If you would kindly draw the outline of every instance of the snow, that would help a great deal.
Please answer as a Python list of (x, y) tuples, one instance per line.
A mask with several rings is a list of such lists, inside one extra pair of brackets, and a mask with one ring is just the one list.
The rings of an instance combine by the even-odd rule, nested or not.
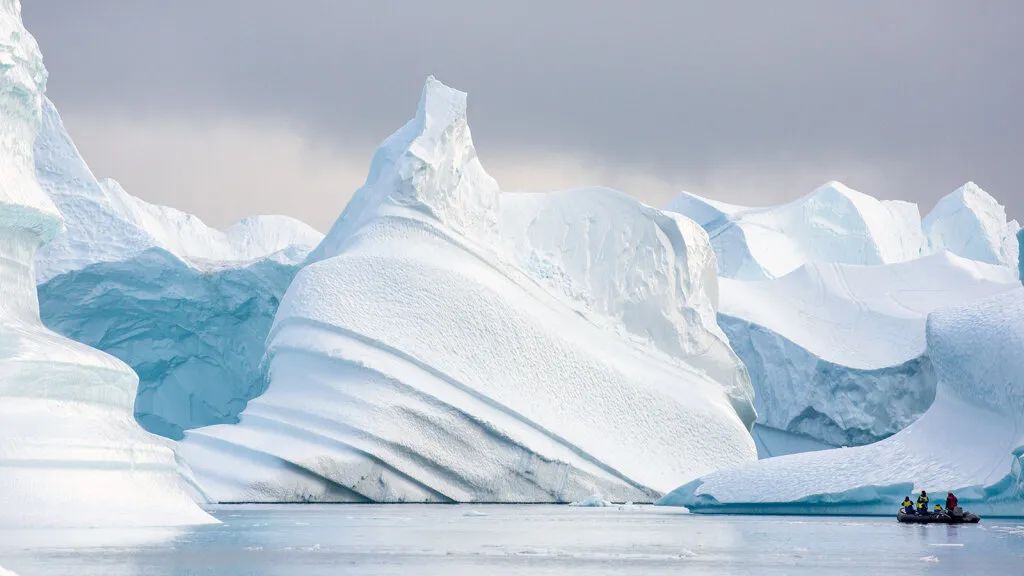
[(1024, 288), (1019, 288), (964, 305), (940, 309), (929, 315), (926, 333), (927, 351), (937, 378), (936, 400), (923, 416), (905, 429), (884, 440), (866, 446), (789, 455), (724, 469), (682, 486), (661, 500), (663, 504), (688, 506), (692, 511), (770, 512), (777, 513), (892, 513), (905, 495), (922, 488), (938, 494), (952, 489), (966, 509), (989, 515), (1021, 515), (1024, 511), (1024, 480), (1021, 469), (1024, 458), (1024, 424), (1020, 408), (1024, 403), (1024, 359), (1019, 352), (1024, 344)]
[[(803, 199), (781, 206), (755, 209), (721, 203), (683, 192), (667, 209), (690, 216), (707, 229), (719, 259), (721, 278), (718, 322), (749, 371), (759, 420), (753, 432), (761, 457), (839, 446), (870, 444), (903, 429), (924, 412), (934, 398), (935, 383), (931, 364), (924, 352), (925, 318), (934, 309), (974, 300), (1019, 286), (1018, 272), (1007, 265), (1009, 257), (997, 258), (977, 249), (993, 247), (984, 235), (1013, 238), (1019, 226), (1005, 221), (1005, 210), (992, 198), (971, 183), (942, 200), (921, 226), (914, 204), (880, 201), (831, 181)], [(1016, 249), (1002, 249), (1016, 260)], [(940, 232), (946, 244), (935, 240)]]
[(42, 320), (53, 330), (111, 353), (129, 364), (142, 378), (135, 407), (136, 417), (148, 431), (179, 439), (185, 429), (216, 423), (235, 422), (246, 402), (266, 389), (261, 366), (264, 344), (281, 297), (307, 254), (323, 236), (300, 221), (281, 216), (260, 216), (245, 219), (222, 231), (207, 226), (198, 217), (167, 207), (150, 204), (128, 194), (113, 179), (96, 180), (69, 136), (54, 105), (45, 99), (42, 128), (35, 147), (36, 168), (42, 188), (63, 212), (68, 231), (40, 252), (38, 277)]
[[(171, 444), (138, 428), (130, 413), (138, 380), (130, 368), (115, 358), (49, 331), (40, 322), (35, 286), (34, 256), (38, 247), (60, 228), (60, 218), (32, 178), (32, 142), (38, 129), (44, 73), (38, 48), (20, 22), (20, 3), (9, 0), (0, 3), (0, 53), (4, 63), (0, 80), (0, 107), (6, 114), (0, 133), (0, 214), (17, 213), (17, 218), (0, 218), (0, 361), (0, 507), (0, 527), (77, 526), (180, 525), (216, 522), (192, 501), (198, 490), (183, 473)], [(11, 161), (25, 162), (24, 167), (12, 168)]]
[(38, 275), (39, 284), (43, 284), (57, 276), (100, 262), (118, 262), (128, 260), (154, 248), (162, 249), (198, 271), (214, 270), (227, 266), (243, 266), (255, 260), (273, 256), (284, 262), (299, 264), (322, 238), (321, 234), (303, 223), (285, 216), (261, 216), (244, 219), (224, 231), (209, 227), (197, 217), (169, 207), (150, 204), (129, 194), (114, 180), (96, 178), (80, 155), (53, 104), (48, 99), (44, 101), (43, 124), (35, 149), (35, 166), (42, 188), (61, 211), (69, 231), (41, 251)]
[(1016, 267), (1018, 258), (1018, 246), (1016, 235), (1020, 227), (1016, 220), (1007, 221), (1005, 209), (990, 195), (973, 182), (969, 182), (940, 200), (932, 211), (923, 221), (923, 227), (932, 251), (947, 250), (967, 258), (994, 264)]
[(239, 424), (211, 426), (187, 432), (181, 448), (205, 489), (218, 501), (571, 502), (598, 492), (613, 500), (651, 501), (683, 478), (756, 458), (748, 429), (754, 418), (749, 380), (714, 320), (717, 290), (712, 249), (702, 229), (685, 219), (668, 216), (609, 189), (579, 189), (542, 196), (503, 194), (478, 161), (466, 122), (466, 95), (429, 78), (414, 119), (384, 142), (374, 157), (367, 180), (288, 289), (268, 340), (269, 389), (245, 408)]
[(969, 260), (944, 252), (907, 262), (876, 266), (858, 266), (838, 264), (808, 264), (780, 279), (746, 282), (722, 278), (719, 320), (733, 347), (745, 363), (754, 386), (758, 424), (786, 434), (760, 430), (756, 434), (762, 456), (802, 451), (807, 440), (833, 446), (871, 444), (904, 428), (924, 412), (934, 398), (935, 382), (931, 364), (925, 353), (925, 324), (928, 313), (939, 308), (975, 300), (1020, 286), (1015, 273), (1008, 268)]
[(831, 180), (806, 196), (784, 205), (762, 208), (743, 207), (716, 202), (685, 192), (671, 203), (668, 209), (691, 217), (707, 229), (718, 258), (720, 276), (750, 280), (778, 278), (810, 262), (824, 262), (867, 265), (901, 262), (919, 257), (926, 247), (916, 204), (899, 201), (881, 201)]
[(47, 75), (36, 41), (24, 28), (21, 19), (21, 5), (19, 0), (4, 0), (0, 5), (0, 78), (4, 91), (0, 106), (3, 116), (3, 152), (0, 156), (0, 226), (6, 229), (23, 228), (35, 232), (43, 242), (48, 241), (62, 229), (58, 211), (42, 191), (34, 176), (32, 144), (38, 131), (42, 95), (46, 85)]

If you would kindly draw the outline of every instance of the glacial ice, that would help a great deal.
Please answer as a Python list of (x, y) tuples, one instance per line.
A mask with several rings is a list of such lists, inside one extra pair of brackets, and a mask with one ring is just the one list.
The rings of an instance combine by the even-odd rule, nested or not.
[(994, 264), (1016, 267), (1018, 258), (1018, 246), (1016, 235), (1020, 227), (1016, 220), (1007, 221), (1004, 207), (973, 182), (968, 182), (939, 201), (935, 207), (924, 219), (922, 223), (931, 251), (946, 250), (967, 258)]
[(134, 413), (146, 430), (172, 438), (180, 438), (183, 430), (214, 423), (234, 422), (248, 400), (262, 392), (266, 383), (260, 366), (264, 344), (281, 296), (310, 250), (322, 239), (322, 235), (301, 222), (282, 216), (262, 216), (244, 219), (223, 232), (205, 225), (199, 218), (168, 207), (152, 205), (128, 194), (116, 181), (96, 179), (74, 145), (52, 103), (44, 99), (42, 127), (35, 145), (35, 167), (42, 189), (63, 213), (68, 231), (40, 251), (38, 262), (39, 299), (44, 323), (64, 335), (103, 350), (130, 364), (141, 380)]
[[(933, 401), (935, 386), (932, 368), (925, 352), (925, 320), (931, 311), (1012, 289), (1020, 285), (1012, 269), (966, 259), (944, 252), (906, 262), (879, 266), (859, 266), (839, 264), (808, 264), (780, 279), (751, 282), (720, 279), (721, 301), (718, 321), (748, 369), (754, 388), (759, 427), (766, 427), (834, 446), (855, 446), (874, 442), (901, 430), (920, 415)], [(762, 456), (779, 455), (793, 449), (786, 446), (797, 439), (757, 430)]]
[(666, 209), (693, 217), (707, 230), (718, 258), (719, 272), (722, 277), (750, 280), (779, 278), (810, 262), (824, 262), (868, 265), (900, 262), (913, 259), (922, 254), (926, 244), (917, 207), (911, 203), (899, 201), (881, 201), (832, 180), (804, 197), (786, 204), (764, 208), (754, 208), (725, 204), (685, 192), (672, 201)]
[(46, 73), (36, 42), (22, 26), (19, 0), (0, 0), (0, 106), (4, 119), (0, 131), (0, 411), (0, 526), (10, 528), (43, 526), (168, 525), (215, 523), (191, 498), (200, 492), (183, 472), (170, 442), (144, 432), (131, 417), (137, 378), (128, 366), (112, 357), (46, 329), (40, 321), (36, 291), (34, 258), (38, 248), (64, 229), (59, 211), (39, 186), (34, 174), (33, 144), (40, 125)]
[(1024, 515), (1024, 412), (1024, 354), (1024, 289), (1018, 288), (964, 305), (934, 311), (927, 320), (927, 351), (937, 378), (936, 399), (924, 416), (890, 438), (869, 445), (782, 456), (722, 470), (687, 483), (660, 500), (661, 504), (686, 506), (697, 512), (712, 511), (811, 514), (852, 513), (883, 514), (894, 513), (902, 497), (923, 488), (939, 495), (952, 489), (964, 507), (985, 515)]
[[(961, 248), (962, 256), (940, 249), (930, 255), (927, 247), (917, 246), (924, 256), (888, 263), (863, 258), (862, 246), (902, 246), (905, 238), (924, 238), (919, 225), (915, 232), (879, 226), (865, 228), (862, 223), (880, 219), (862, 215), (880, 211), (885, 204), (860, 193), (837, 194), (848, 188), (832, 182), (805, 198), (781, 207), (751, 210), (682, 193), (669, 208), (692, 217), (708, 229), (719, 258), (750, 253), (749, 242), (762, 239), (765, 221), (777, 246), (789, 242), (793, 262), (810, 259), (782, 276), (768, 279), (720, 278), (719, 323), (750, 373), (759, 418), (753, 432), (761, 457), (839, 446), (857, 446), (877, 441), (907, 426), (933, 402), (935, 386), (932, 368), (924, 350), (925, 318), (933, 309), (969, 301), (1019, 286), (1017, 272), (998, 261), (988, 263), (969, 258), (977, 255)], [(949, 214), (971, 222), (985, 221), (994, 229), (1016, 230), (1015, 223), (1006, 224), (1004, 209), (986, 194), (986, 210), (973, 210), (974, 220), (942, 206), (963, 195), (954, 192), (925, 220), (936, 229), (950, 229)], [(778, 255), (766, 251), (764, 256), (722, 274), (744, 276), (741, 270), (780, 270)], [(815, 247), (822, 241), (805, 228), (827, 225), (830, 250)], [(916, 206), (899, 202), (902, 211), (916, 215)], [(851, 199), (863, 208), (859, 214), (849, 210)], [(807, 222), (794, 224), (800, 218), (791, 214), (801, 211)]]
[(717, 295), (714, 256), (705, 233), (694, 222), (647, 207), (618, 192), (599, 188), (534, 195), (504, 194), (478, 161), (466, 119), (466, 95), (428, 78), (415, 118), (385, 141), (375, 154), (366, 182), (288, 288), (267, 341), (268, 390), (248, 404), (238, 424), (210, 426), (186, 432), (180, 448), (206, 491), (218, 501), (292, 501), (571, 502), (598, 493), (617, 501), (650, 501), (683, 479), (756, 458), (748, 430), (755, 417), (747, 374), (714, 321)]

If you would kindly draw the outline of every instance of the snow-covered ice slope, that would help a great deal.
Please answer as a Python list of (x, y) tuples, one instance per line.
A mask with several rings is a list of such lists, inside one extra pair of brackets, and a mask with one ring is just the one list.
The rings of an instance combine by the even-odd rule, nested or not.
[(189, 266), (202, 271), (215, 270), (228, 265), (238, 266), (273, 255), (286, 262), (301, 262), (311, 248), (319, 243), (323, 235), (301, 222), (285, 216), (261, 216), (244, 219), (224, 231), (211, 228), (196, 216), (168, 207), (150, 204), (129, 194), (113, 179), (97, 180), (73, 143), (55, 106), (48, 99), (43, 102), (42, 127), (34, 148), (36, 172), (43, 189), (64, 215), (68, 232), (40, 251), (38, 279), (41, 284), (61, 274), (101, 262), (121, 262), (155, 247), (165, 250)]
[(934, 397), (934, 377), (924, 350), (924, 326), (927, 313), (939, 307), (962, 303), (1018, 286), (1018, 275), (1008, 265), (1017, 252), (1005, 245), (1019, 227), (1006, 221), (1003, 207), (971, 183), (943, 199), (922, 226), (913, 203), (879, 201), (832, 181), (793, 203), (767, 208), (747, 208), (718, 202), (687, 193), (680, 194), (667, 209), (692, 217), (708, 231), (720, 263), (721, 306), (718, 321), (750, 372), (759, 420), (753, 431), (761, 457), (829, 447), (872, 443), (903, 428), (922, 413)]
[(868, 265), (901, 262), (918, 257), (925, 248), (919, 213), (915, 204), (899, 201), (881, 201), (832, 180), (808, 195), (787, 204), (763, 208), (742, 207), (714, 201), (684, 192), (671, 202), (667, 210), (690, 216), (706, 228), (718, 257), (719, 274), (724, 277), (750, 280), (778, 278), (809, 262), (825, 262)]
[(1016, 220), (1007, 221), (1005, 209), (990, 195), (973, 182), (968, 182), (939, 201), (935, 207), (924, 219), (922, 224), (932, 251), (947, 250), (956, 254), (979, 261), (1016, 267), (1018, 258), (1018, 246), (1016, 235), (1020, 227)]
[(321, 241), (322, 235), (299, 221), (281, 216), (262, 216), (245, 219), (222, 232), (205, 225), (199, 218), (168, 207), (152, 205), (128, 194), (112, 179), (97, 181), (75, 147), (52, 103), (44, 103), (42, 128), (35, 146), (35, 167), (43, 189), (64, 215), (68, 231), (40, 252), (38, 278), (43, 321), (58, 332), (108, 352), (130, 364), (141, 378), (135, 416), (150, 431), (178, 439), (184, 429), (215, 423), (234, 422), (247, 401), (260, 393), (266, 385), (260, 366), (265, 340), (281, 297), (307, 253)]
[(278, 312), (268, 345), (269, 389), (245, 408), (240, 423), (189, 430), (181, 447), (204, 487), (219, 501), (471, 501), (570, 502), (598, 493), (611, 500), (650, 501), (682, 479), (756, 458), (748, 428), (754, 418), (749, 380), (714, 320), (717, 293), (713, 253), (704, 232), (693, 222), (665, 214), (609, 189), (585, 189), (541, 195), (503, 194), (476, 157), (466, 119), (466, 95), (429, 78), (415, 118), (385, 141), (375, 154), (367, 181), (292, 283)]
[(911, 261), (879, 266), (864, 266), (818, 263), (805, 265), (780, 279), (759, 281), (720, 280), (721, 298), (719, 322), (747, 367), (755, 390), (755, 404), (759, 418), (755, 433), (762, 457), (802, 450), (803, 438), (817, 441), (823, 446), (861, 445), (877, 441), (900, 430), (919, 416), (933, 401), (935, 386), (933, 372), (925, 351), (925, 320), (930, 311), (977, 299), (1018, 287), (1017, 273), (1007, 267), (991, 265), (943, 252)]
[(33, 262), (38, 247), (63, 229), (59, 213), (34, 177), (33, 145), (40, 123), (46, 73), (36, 42), (21, 24), (21, 4), (16, 0), (0, 0), (0, 110), (4, 111), (0, 132), (0, 527), (200, 524), (215, 522), (191, 500), (189, 485), (179, 471), (177, 457), (167, 441), (144, 432), (131, 417), (137, 378), (128, 366), (112, 357), (49, 331), (40, 323)]
[(965, 507), (984, 514), (1024, 515), (1024, 410), (1024, 296), (1024, 289), (1018, 288), (965, 305), (936, 311), (929, 316), (927, 327), (927, 353), (933, 365), (938, 382), (935, 402), (921, 418), (895, 435), (872, 445), (784, 456), (716, 472), (684, 485), (660, 501), (664, 504), (687, 506), (696, 511), (723, 511), (757, 513), (894, 513), (902, 497), (921, 488), (940, 494), (953, 489)]

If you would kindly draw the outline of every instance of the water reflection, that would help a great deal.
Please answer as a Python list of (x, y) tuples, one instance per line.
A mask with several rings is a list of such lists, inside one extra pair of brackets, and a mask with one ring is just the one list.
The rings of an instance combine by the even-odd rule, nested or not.
[(1003, 573), (1024, 559), (1024, 536), (994, 522), (977, 526), (901, 525), (892, 518), (847, 518), (692, 516), (675, 509), (644, 507), (586, 509), (552, 506), (291, 505), (222, 507), (213, 511), (222, 524), (185, 529), (0, 531), (0, 564), (25, 576), (168, 576), (193, 575), (238, 576), (255, 574), (318, 576), (350, 572), (382, 574), (588, 574), (599, 572), (638, 574), (681, 570), (709, 574), (886, 573), (890, 572), (942, 574)]

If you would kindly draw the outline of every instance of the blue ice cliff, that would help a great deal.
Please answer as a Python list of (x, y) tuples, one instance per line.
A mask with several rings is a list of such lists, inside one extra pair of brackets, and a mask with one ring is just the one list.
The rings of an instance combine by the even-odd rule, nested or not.
[(600, 493), (614, 501), (651, 501), (682, 479), (756, 458), (748, 428), (755, 418), (747, 374), (714, 320), (717, 291), (714, 256), (706, 234), (691, 220), (662, 213), (612, 189), (590, 188), (543, 194), (504, 194), (477, 157), (467, 122), (466, 94), (428, 78), (415, 117), (385, 141), (376, 152), (366, 181), (284, 295), (268, 340), (269, 389), (242, 412), (239, 423), (188, 430), (180, 448), (210, 495), (219, 501), (569, 502)]
[(248, 217), (223, 232), (207, 226), (197, 217), (166, 207), (149, 204), (126, 193), (116, 181), (96, 179), (76, 149), (52, 103), (43, 100), (40, 135), (35, 144), (35, 171), (43, 191), (63, 214), (68, 232), (40, 251), (37, 272), (42, 320), (52, 329), (114, 355), (132, 367), (141, 378), (134, 413), (146, 430), (178, 439), (184, 430), (209, 424), (236, 421), (238, 412), (265, 388), (261, 366), (265, 340), (281, 298), (302, 261), (323, 236), (299, 221), (281, 216)]

